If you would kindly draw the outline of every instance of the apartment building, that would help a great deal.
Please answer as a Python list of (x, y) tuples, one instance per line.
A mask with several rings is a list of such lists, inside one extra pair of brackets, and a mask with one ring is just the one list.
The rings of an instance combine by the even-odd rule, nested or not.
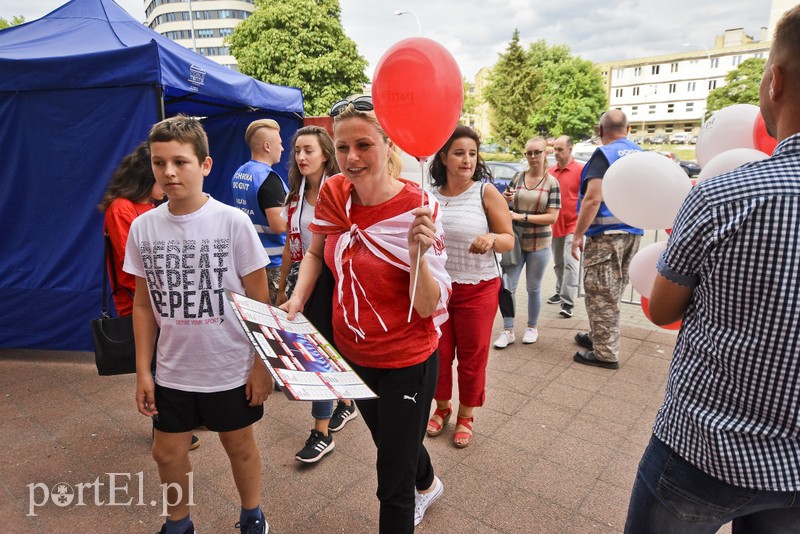
[(224, 42), (224, 38), (230, 35), (237, 24), (249, 16), (254, 11), (254, 0), (144, 0), (146, 21), (148, 27), (174, 41), (223, 65), (236, 70), (237, 64)]
[(713, 48), (707, 48), (701, 45), (687, 44), (685, 52), (649, 57), (595, 64), (603, 76), (611, 108), (618, 108), (626, 113), (634, 136), (646, 137), (653, 134), (698, 133), (703, 122), (706, 109), (706, 101), (710, 91), (725, 84), (725, 76), (748, 58), (766, 58), (769, 52), (770, 42), (767, 28), (761, 28), (759, 41), (746, 34), (742, 28), (728, 30), (716, 38)]

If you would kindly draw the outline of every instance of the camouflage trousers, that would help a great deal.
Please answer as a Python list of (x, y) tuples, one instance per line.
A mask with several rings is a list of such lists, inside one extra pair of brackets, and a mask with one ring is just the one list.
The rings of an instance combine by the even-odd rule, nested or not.
[(632, 258), (638, 250), (641, 236), (626, 233), (624, 234), (606, 234), (586, 239), (583, 256), (584, 274), (585, 304), (590, 326), (589, 334), (592, 341), (596, 358), (605, 361), (619, 361), (619, 339), (620, 305), (623, 290), (629, 282), (629, 266)]

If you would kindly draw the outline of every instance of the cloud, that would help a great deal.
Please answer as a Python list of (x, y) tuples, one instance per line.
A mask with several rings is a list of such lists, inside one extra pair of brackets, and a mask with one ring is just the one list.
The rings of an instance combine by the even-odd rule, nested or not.
[[(767, 26), (769, 18), (769, 2), (748, 0), (669, 0), (664, 2), (651, 0), (620, 0), (608, 2), (593, 0), (561, 0), (557, 2), (531, 2), (527, 0), (407, 0), (392, 2), (369, 0), (340, 0), (343, 25), (348, 36), (356, 42), (359, 51), (370, 62), (367, 74), (371, 75), (381, 56), (397, 41), (418, 35), (416, 22), (411, 15), (394, 16), (394, 10), (412, 11), (418, 15), (424, 36), (437, 40), (450, 50), (465, 76), (471, 79), (481, 67), (493, 65), (507, 46), (515, 29), (519, 29), (523, 46), (541, 38), (552, 44), (568, 44), (575, 55), (597, 62), (635, 58), (685, 51), (682, 43), (692, 43), (691, 49), (713, 48), (715, 38), (727, 29), (744, 27), (746, 33), (758, 39), (760, 26)], [(62, 0), (3, 0), (1, 16), (9, 20), (15, 15), (24, 15), (28, 21), (41, 17), (62, 4)], [(143, 0), (118, 0), (119, 4), (139, 20), (144, 20)]]

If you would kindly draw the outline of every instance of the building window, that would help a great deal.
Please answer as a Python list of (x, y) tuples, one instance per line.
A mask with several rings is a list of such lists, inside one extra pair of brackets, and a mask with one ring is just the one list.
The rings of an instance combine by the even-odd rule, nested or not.
[(214, 33), (213, 29), (198, 29), (197, 31), (196, 29), (197, 37), (200, 38), (210, 38), (214, 37)]
[(634, 70), (634, 76), (641, 76), (642, 69), (640, 68), (642, 67), (635, 67)]
[(648, 134), (652, 134), (655, 133), (655, 125), (649, 125), (648, 124), (647, 129)]
[(719, 58), (712, 58), (710, 64), (711, 62), (711, 68), (718, 68), (719, 66)]
[(672, 133), (674, 129), (674, 125), (672, 124), (667, 124), (665, 127), (665, 133)]
[(652, 115), (655, 114), (656, 110), (656, 105), (651, 104), (650, 106), (649, 104), (648, 114)]
[(693, 124), (689, 123), (685, 123), (684, 126), (684, 132), (688, 132), (686, 133), (692, 132), (693, 128)]
[(668, 87), (668, 92), (671, 93), (675, 93), (676, 91), (676, 83), (670, 83)]
[(686, 105), (686, 112), (693, 112), (694, 108), (694, 102), (687, 102)]
[(696, 82), (688, 82), (687, 85), (687, 91), (694, 92), (696, 89)]
[(632, 89), (632, 92), (633, 96), (639, 96), (640, 92), (640, 87), (637, 86)]
[(740, 55), (736, 56), (733, 56), (731, 59), (732, 66), (736, 67), (737, 66), (741, 64), (742, 60), (742, 56)]
[(674, 113), (674, 103), (669, 103), (667, 106), (667, 113)]
[(717, 86), (717, 80), (709, 80), (708, 85), (708, 89), (711, 90), (715, 89)]
[(615, 97), (617, 97), (618, 98), (623, 96), (623, 89), (619, 88), (617, 89), (615, 89)]
[(659, 74), (660, 69), (660, 65), (653, 65), (651, 68), (651, 74), (655, 75)]
[(678, 72), (678, 63), (671, 63), (670, 68), (670, 72), (673, 73)]
[(219, 35), (220, 37), (224, 37), (232, 35), (234, 29), (230, 28), (220, 28), (219, 31)]
[(621, 69), (616, 69), (616, 78), (621, 78), (625, 75), (624, 74), (625, 69), (623, 68), (619, 68)]
[(631, 111), (631, 115), (634, 116), (638, 115), (638, 106), (632, 106)]

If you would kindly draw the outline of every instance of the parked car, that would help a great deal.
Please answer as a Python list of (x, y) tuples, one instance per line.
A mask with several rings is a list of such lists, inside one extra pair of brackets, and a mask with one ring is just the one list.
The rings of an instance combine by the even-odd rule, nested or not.
[(688, 144), (691, 134), (683, 132), (679, 132), (672, 135), (669, 141), (673, 144)]
[(493, 183), (500, 193), (504, 192), (514, 175), (518, 172), (526, 169), (526, 165), (521, 163), (493, 161), (486, 161), (485, 164), (491, 175), (491, 179), (483, 181)]
[(650, 136), (645, 139), (645, 142), (651, 144), (664, 144), (668, 143), (668, 137), (664, 134), (655, 134)]
[(684, 160), (678, 160), (678, 162), (681, 167), (686, 173), (690, 178), (694, 178), (698, 176), (702, 168), (694, 161)]

